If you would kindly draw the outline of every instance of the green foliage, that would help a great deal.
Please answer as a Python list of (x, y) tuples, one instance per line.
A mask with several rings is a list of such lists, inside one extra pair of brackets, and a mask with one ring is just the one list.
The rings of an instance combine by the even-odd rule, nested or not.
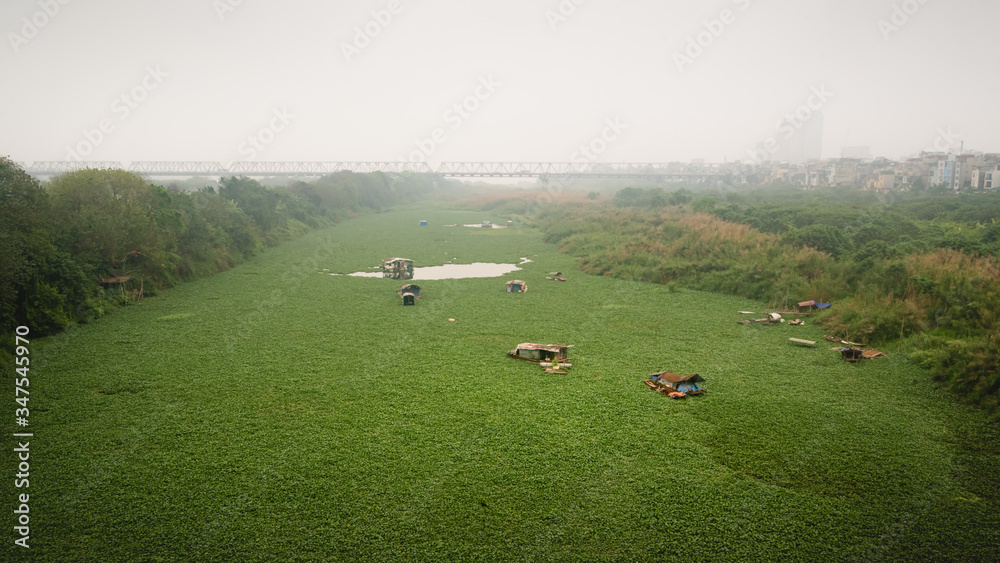
[(626, 187), (616, 192), (613, 197), (613, 204), (619, 207), (652, 207), (655, 200), (657, 208), (667, 204), (662, 189), (652, 190), (647, 190), (639, 188)]
[(724, 222), (707, 214), (685, 214), (676, 208), (666, 208), (658, 211), (610, 208), (601, 206), (564, 206), (542, 217), (546, 241), (559, 243), (561, 250), (580, 257), (580, 267), (586, 272), (632, 280), (679, 284), (689, 288), (719, 292), (780, 303), (788, 296), (823, 289), (830, 291), (840, 283), (822, 265), (829, 259), (815, 250), (782, 245), (776, 236), (763, 234), (746, 227)]
[[(1000, 210), (1000, 195), (982, 194), (972, 197), (907, 196), (897, 201), (879, 201), (873, 194), (859, 193), (789, 191), (780, 188), (753, 202), (747, 193), (713, 194), (712, 215), (686, 215), (675, 209), (651, 209), (647, 203), (652, 190), (621, 190), (614, 207), (595, 205), (563, 206), (540, 217), (547, 242), (557, 242), (563, 251), (578, 257), (583, 271), (631, 280), (678, 284), (685, 287), (757, 299), (782, 307), (806, 299), (833, 300), (835, 306), (820, 318), (825, 328), (838, 335), (881, 345), (925, 333), (960, 342), (980, 343), (996, 330), (1000, 316), (1000, 271), (992, 217), (986, 225), (981, 209)], [(983, 353), (963, 348), (957, 355), (964, 361), (939, 364), (949, 380), (970, 381), (994, 364), (964, 360)], [(998, 391), (991, 384), (975, 388), (953, 384), (949, 388), (992, 410)], [(691, 206), (709, 210), (709, 202), (699, 199)], [(977, 343), (975, 350), (987, 349)]]
[[(312, 183), (298, 182), (283, 190), (268, 189), (252, 178), (222, 178), (218, 193), (211, 186), (193, 192), (159, 186), (125, 170), (87, 169), (61, 175), (42, 186), (8, 158), (0, 158), (0, 334), (26, 322), (41, 333), (53, 333), (76, 321), (86, 322), (101, 316), (115, 304), (128, 304), (178, 283), (224, 271), (252, 257), (266, 247), (305, 235), (309, 231), (368, 208), (376, 210), (422, 198), (434, 189), (434, 182), (422, 176), (406, 175), (391, 179), (383, 174), (357, 175), (345, 172), (331, 175)], [(125, 283), (111, 283), (109, 291), (99, 288), (98, 279), (126, 279)]]
[(278, 212), (277, 208), (281, 198), (278, 193), (262, 186), (255, 180), (244, 177), (231, 177), (220, 180), (219, 196), (224, 200), (233, 202), (237, 208), (250, 217), (259, 231), (266, 236), (284, 223), (287, 217)]
[(931, 371), (937, 380), (972, 404), (979, 406), (996, 415), (1000, 414), (1000, 333), (994, 333), (987, 336), (969, 339), (948, 339), (928, 334), (923, 335), (912, 342), (916, 349), (911, 354), (911, 358), (919, 365)]
[(668, 205), (675, 206), (689, 203), (693, 196), (692, 192), (685, 188), (680, 188), (669, 193), (661, 188), (648, 189), (627, 187), (616, 192), (613, 198), (613, 204), (618, 207), (662, 208)]
[(66, 311), (69, 307), (65, 295), (58, 293), (56, 289), (42, 282), (36, 282), (33, 290), (29, 292), (28, 297), (27, 315), (26, 324), (39, 334), (44, 335), (55, 333), (65, 328), (70, 322), (70, 318)]
[(126, 171), (87, 169), (58, 176), (46, 186), (51, 198), (50, 223), (58, 247), (79, 263), (90, 265), (98, 276), (130, 275), (162, 285), (167, 285), (176, 257), (175, 241), (170, 230), (172, 214), (170, 197), (165, 191)]
[(668, 198), (669, 205), (683, 205), (690, 202), (692, 198), (692, 193), (684, 187), (675, 191), (671, 192)]
[(836, 258), (851, 249), (850, 241), (840, 228), (828, 225), (818, 224), (812, 224), (799, 228), (795, 228), (784, 235), (783, 242), (792, 246), (807, 246), (828, 254)]
[(7, 157), (0, 157), (0, 334), (10, 331), (15, 326), (25, 321), (24, 296), (25, 288), (31, 286), (39, 265), (52, 248), (46, 228), (47, 198), (39, 183)]
[[(40, 439), (32, 444), (31, 514), (39, 514), (31, 556), (40, 561), (570, 561), (988, 561), (995, 558), (1000, 497), (999, 440), (983, 414), (961, 406), (901, 356), (850, 365), (829, 349), (789, 346), (789, 336), (819, 340), (823, 330), (811, 321), (802, 326), (737, 326), (735, 310), (761, 310), (765, 302), (569, 272), (575, 260), (543, 243), (534, 228), (465, 229), (444, 224), (475, 223), (481, 214), (423, 209), (361, 216), (269, 249), (223, 274), (178, 285), (158, 298), (86, 326), (32, 342), (31, 428)], [(504, 292), (504, 278), (425, 281), (419, 304), (402, 308), (392, 280), (327, 275), (357, 271), (396, 253), (417, 260), (417, 266), (533, 258), (516, 274), (533, 289), (517, 296)], [(569, 376), (546, 376), (537, 365), (504, 357), (504, 352), (523, 340), (573, 344)], [(704, 375), (707, 395), (674, 401), (648, 390), (641, 379), (662, 369)], [(555, 269), (568, 275), (565, 284), (544, 280)], [(7, 455), (2, 470), (14, 476), (16, 456)], [(5, 479), (2, 494), (13, 499), (13, 479)]]
[(711, 213), (714, 209), (716, 205), (716, 200), (712, 197), (702, 197), (695, 200), (692, 204), (692, 210), (697, 213)]

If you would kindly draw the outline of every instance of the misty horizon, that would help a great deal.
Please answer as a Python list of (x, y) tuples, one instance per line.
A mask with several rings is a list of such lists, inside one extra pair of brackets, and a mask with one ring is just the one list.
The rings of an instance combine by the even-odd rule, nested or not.
[(747, 162), (756, 156), (839, 158), (845, 149), (867, 151), (871, 158), (905, 159), (923, 152), (1000, 152), (1000, 117), (992, 95), (1000, 84), (1000, 52), (994, 47), (1000, 5), (973, 0), (942, 3), (920, 0), (824, 2), (806, 6), (790, 1), (724, 0), (714, 3), (636, 1), (614, 4), (592, 0), (519, 1), (502, 5), (472, 5), (455, 2), (370, 1), (347, 7), (304, 1), (282, 4), (219, 0), (185, 0), (167, 5), (137, 5), (123, 1), (13, 0), (0, 7), (6, 40), (0, 54), (8, 78), (1, 87), (4, 126), (0, 153), (24, 163), (57, 161), (366, 162), (565, 162), (612, 163)]

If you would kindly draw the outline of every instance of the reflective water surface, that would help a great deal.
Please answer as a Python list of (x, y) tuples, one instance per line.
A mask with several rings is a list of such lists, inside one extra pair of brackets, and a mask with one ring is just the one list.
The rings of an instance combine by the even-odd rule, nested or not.
[[(423, 267), (415, 267), (412, 280), (432, 280), (453, 279), (495, 277), (522, 269), (515, 264), (487, 263), (478, 262), (469, 264), (448, 264), (439, 266)], [(380, 271), (373, 272), (354, 272), (346, 275), (358, 277), (372, 277), (381, 278), (384, 274)], [(524, 258), (522, 264), (531, 261)]]

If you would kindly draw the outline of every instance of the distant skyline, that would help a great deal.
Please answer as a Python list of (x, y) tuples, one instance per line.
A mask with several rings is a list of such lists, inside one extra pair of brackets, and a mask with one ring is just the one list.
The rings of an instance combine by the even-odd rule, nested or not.
[(816, 131), (812, 116), (821, 115), (821, 158), (838, 158), (843, 147), (869, 147), (871, 156), (901, 159), (924, 150), (1000, 152), (1000, 113), (995, 95), (1000, 89), (1000, 1), (976, 0), (861, 0), (798, 2), (791, 0), (644, 1), (558, 0), (482, 3), (451, 0), (380, 0), (338, 4), (311, 0), (179, 0), (166, 4), (120, 0), (7, 0), (1, 6), (0, 154), (25, 162), (81, 159), (91, 161), (428, 161), (433, 167), (442, 161), (641, 162), (751, 160), (762, 145), (790, 151), (790, 128)]

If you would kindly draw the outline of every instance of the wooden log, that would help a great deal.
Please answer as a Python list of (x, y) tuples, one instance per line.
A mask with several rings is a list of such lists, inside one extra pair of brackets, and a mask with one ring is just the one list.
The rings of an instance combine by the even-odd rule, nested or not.
[(826, 335), (823, 335), (825, 339), (831, 342), (838, 343), (846, 346), (850, 346), (863, 347), (867, 345), (859, 343), (848, 341), (849, 340), (840, 339)]
[(816, 342), (808, 340), (796, 338), (789, 338), (790, 342), (803, 345), (812, 347), (816, 345)]

